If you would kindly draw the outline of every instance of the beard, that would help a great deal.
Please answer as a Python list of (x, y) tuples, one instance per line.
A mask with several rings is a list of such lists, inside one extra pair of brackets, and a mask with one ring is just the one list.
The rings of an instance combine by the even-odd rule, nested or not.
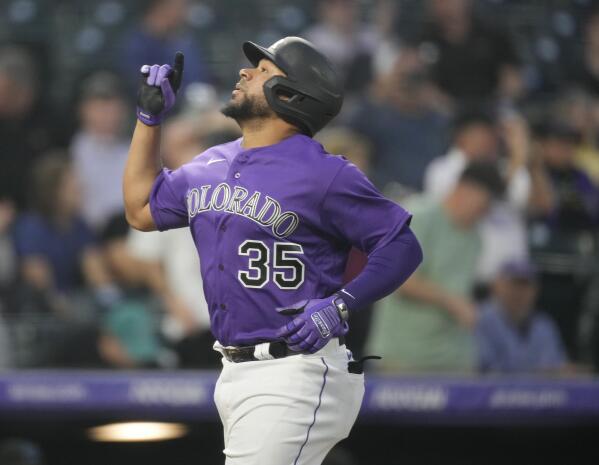
[(240, 102), (236, 102), (232, 99), (221, 109), (221, 113), (225, 116), (234, 119), (239, 124), (252, 120), (270, 118), (275, 116), (275, 114), (265, 101), (260, 101), (254, 96), (248, 96), (244, 94), (243, 98)]

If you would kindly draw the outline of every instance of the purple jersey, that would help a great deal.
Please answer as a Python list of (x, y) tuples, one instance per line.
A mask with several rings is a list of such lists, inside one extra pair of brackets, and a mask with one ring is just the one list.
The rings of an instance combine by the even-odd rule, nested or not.
[(151, 214), (160, 231), (189, 225), (200, 259), (205, 294), (209, 307), (212, 332), (221, 344), (238, 346), (276, 340), (275, 332), (292, 317), (277, 314), (276, 308), (290, 305), (301, 300), (327, 297), (340, 289), (348, 254), (352, 245), (368, 254), (392, 240), (411, 216), (407, 211), (383, 196), (357, 168), (342, 157), (328, 154), (320, 144), (307, 136), (295, 135), (271, 146), (248, 149), (242, 148), (241, 139), (211, 148), (176, 170), (164, 169), (157, 177), (150, 196)]

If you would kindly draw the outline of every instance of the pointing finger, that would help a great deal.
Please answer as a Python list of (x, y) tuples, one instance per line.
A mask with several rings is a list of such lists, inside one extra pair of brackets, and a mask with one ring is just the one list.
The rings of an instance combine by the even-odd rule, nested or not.
[(173, 69), (176, 71), (182, 72), (184, 68), (184, 55), (181, 51), (177, 51), (175, 55)]
[(175, 55), (173, 67), (173, 72), (169, 75), (169, 80), (174, 91), (177, 92), (181, 84), (184, 66), (184, 54), (178, 50)]

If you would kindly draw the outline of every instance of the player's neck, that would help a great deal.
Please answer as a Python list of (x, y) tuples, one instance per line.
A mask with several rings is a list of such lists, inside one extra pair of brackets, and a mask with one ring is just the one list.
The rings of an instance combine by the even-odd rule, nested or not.
[(241, 127), (243, 138), (242, 143), (242, 147), (246, 149), (269, 146), (276, 144), (298, 133), (299, 132), (297, 128), (279, 119), (273, 119), (266, 121), (254, 122), (254, 125), (250, 122), (245, 123)]

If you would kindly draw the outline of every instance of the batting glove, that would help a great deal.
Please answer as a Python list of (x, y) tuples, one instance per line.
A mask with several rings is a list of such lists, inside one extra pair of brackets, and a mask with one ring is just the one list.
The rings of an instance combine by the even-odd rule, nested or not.
[(180, 87), (182, 79), (184, 64), (184, 54), (178, 51), (175, 55), (174, 64), (172, 67), (168, 64), (160, 65), (143, 65), (141, 69), (143, 80), (138, 93), (137, 106), (137, 116), (140, 121), (147, 125), (152, 126), (161, 124), (163, 117), (174, 105), (176, 98), (176, 94)]
[(283, 338), (292, 351), (315, 353), (322, 348), (334, 337), (345, 335), (350, 327), (344, 319), (347, 315), (345, 302), (338, 294), (324, 299), (306, 300), (297, 303), (288, 308), (277, 308), (278, 312), (285, 315), (299, 314), (297, 317), (277, 331), (277, 337)]

